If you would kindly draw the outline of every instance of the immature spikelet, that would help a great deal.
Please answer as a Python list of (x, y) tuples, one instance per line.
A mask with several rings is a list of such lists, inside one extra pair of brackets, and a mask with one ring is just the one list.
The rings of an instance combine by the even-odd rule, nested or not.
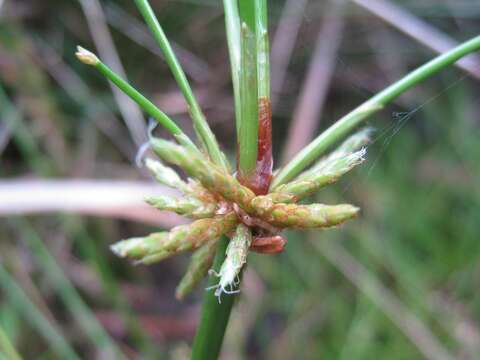
[(329, 157), (323, 162), (321, 166), (310, 171), (306, 174), (293, 181), (277, 187), (274, 192), (267, 195), (275, 202), (296, 202), (316, 192), (321, 188), (335, 182), (343, 175), (350, 170), (364, 161), (364, 157), (367, 149), (363, 148), (355, 153), (348, 153), (342, 156)]
[(274, 226), (282, 228), (323, 228), (335, 226), (340, 224), (347, 220), (356, 216), (359, 210), (357, 207), (348, 204), (332, 205), (315, 204), (307, 205), (303, 205), (279, 203), (275, 203), (267, 196), (259, 196), (252, 200), (252, 204), (258, 217)]
[(156, 138), (152, 138), (150, 141), (153, 149), (160, 157), (167, 161), (177, 165), (184, 169), (188, 175), (196, 179), (206, 188), (211, 191), (219, 194), (227, 200), (234, 202), (243, 208), (248, 211), (249, 209), (250, 200), (255, 196), (251, 190), (241, 184), (231, 175), (211, 162), (186, 148), (165, 140)]
[(166, 195), (152, 197), (148, 198), (147, 197), (146, 202), (151, 205), (160, 210), (167, 211), (172, 211), (180, 215), (183, 215), (195, 219), (199, 219), (213, 217), (217, 208), (216, 203), (206, 203), (190, 196), (186, 196), (179, 198)]
[(205, 276), (212, 265), (215, 255), (215, 250), (217, 245), (218, 239), (215, 239), (208, 242), (200, 248), (195, 251), (191, 259), (186, 272), (176, 289), (176, 298), (180, 300), (184, 299), (193, 289)]
[(369, 144), (371, 140), (371, 136), (374, 131), (373, 127), (367, 127), (363, 128), (347, 138), (347, 139), (340, 144), (331, 155), (333, 155), (336, 153), (351, 153), (356, 151), (364, 147)]
[(185, 192), (188, 188), (188, 184), (182, 180), (178, 174), (171, 168), (162, 164), (161, 162), (150, 158), (145, 159), (145, 165), (152, 173), (155, 177), (157, 181), (172, 188), (175, 188), (183, 192)]
[(184, 193), (189, 196), (195, 198), (204, 203), (213, 203), (211, 204), (217, 203), (221, 200), (219, 196), (215, 194), (208, 190), (197, 181), (195, 180), (189, 179), (187, 186)]
[(239, 224), (226, 249), (226, 257), (218, 273), (211, 271), (212, 274), (220, 278), (219, 283), (213, 287), (217, 289), (215, 291), (215, 296), (217, 296), (220, 302), (221, 293), (231, 294), (239, 291), (233, 288), (238, 285), (240, 272), (247, 259), (248, 251), (252, 242), (252, 235), (250, 229), (243, 224)]
[(370, 141), (370, 137), (373, 130), (372, 128), (364, 128), (351, 136), (345, 140), (342, 144), (331, 153), (325, 157), (321, 159), (314, 165), (308, 170), (299, 175), (295, 180), (302, 180), (310, 178), (316, 173), (320, 173), (325, 169), (331, 168), (333, 163), (337, 160), (335, 159), (343, 158), (350, 155), (366, 146)]
[(237, 222), (236, 215), (232, 212), (225, 215), (217, 216), (210, 218), (197, 220), (188, 225), (181, 225), (174, 228), (169, 232), (165, 232), (155, 233), (142, 238), (135, 238), (121, 241), (113, 245), (111, 248), (119, 257), (127, 257), (136, 260), (137, 263), (149, 264), (160, 261), (173, 255), (180, 252), (195, 250), (207, 242), (218, 238), (222, 235), (233, 230)]

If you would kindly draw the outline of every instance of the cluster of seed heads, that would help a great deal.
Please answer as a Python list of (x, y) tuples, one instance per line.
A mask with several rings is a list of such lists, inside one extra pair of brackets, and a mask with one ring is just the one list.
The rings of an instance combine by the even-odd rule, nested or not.
[[(194, 220), (190, 224), (178, 226), (167, 232), (160, 232), (121, 241), (110, 247), (118, 256), (128, 258), (139, 264), (151, 264), (185, 251), (194, 251), (186, 273), (177, 288), (176, 297), (183, 299), (207, 273), (219, 277), (219, 281), (215, 288), (215, 295), (220, 299), (222, 293), (236, 293), (240, 273), (247, 260), (248, 251), (252, 250), (262, 253), (282, 252), (285, 241), (279, 234), (286, 228), (326, 228), (338, 225), (356, 216), (359, 208), (348, 204), (333, 205), (315, 204), (299, 204), (300, 201), (327, 185), (335, 182), (348, 171), (363, 162), (370, 133), (370, 129), (364, 129), (344, 141), (337, 149), (290, 182), (273, 189), (267, 194), (258, 196), (238, 181), (234, 175), (210, 161), (207, 156), (195, 148), (150, 136), (149, 146), (161, 160), (179, 167), (187, 174), (188, 179), (184, 180), (174, 170), (158, 160), (150, 158), (144, 160), (145, 165), (159, 182), (180, 191), (184, 197), (159, 196), (146, 199), (148, 203), (158, 209), (171, 211)], [(211, 269), (217, 241), (223, 234), (230, 238), (225, 260), (218, 273)]]
[[(118, 256), (128, 258), (139, 264), (151, 264), (185, 251), (194, 252), (186, 273), (177, 288), (176, 297), (183, 299), (207, 273), (219, 277), (218, 284), (212, 287), (220, 301), (222, 293), (234, 293), (238, 291), (239, 274), (246, 263), (248, 252), (252, 250), (261, 253), (275, 253), (283, 251), (286, 241), (281, 235), (282, 230), (289, 228), (305, 229), (310, 228), (326, 228), (338, 225), (356, 216), (360, 209), (349, 204), (330, 205), (318, 204), (300, 204), (301, 200), (313, 194), (323, 187), (333, 183), (357, 165), (363, 162), (371, 129), (364, 129), (347, 139), (334, 151), (320, 160), (309, 169), (287, 183), (271, 188), (267, 194), (257, 195), (250, 188), (243, 185), (230, 170), (224, 154), (218, 148), (214, 161), (207, 155), (206, 144), (200, 151), (171, 119), (131, 86), (115, 74), (92, 53), (80, 47), (76, 55), (83, 62), (96, 68), (143, 107), (172, 133), (176, 142), (156, 138), (150, 134), (148, 145), (162, 161), (180, 167), (188, 177), (185, 181), (174, 170), (158, 160), (150, 158), (145, 159), (144, 163), (158, 181), (181, 192), (183, 197), (161, 196), (146, 199), (150, 205), (161, 210), (171, 211), (194, 220), (190, 224), (178, 226), (167, 232), (160, 232), (121, 241), (110, 247)], [(225, 259), (218, 272), (211, 269), (218, 240), (224, 235), (230, 238)], [(207, 136), (215, 136), (204, 129), (196, 132)], [(203, 119), (197, 118), (196, 126), (201, 127)], [(145, 147), (139, 152), (144, 153)]]

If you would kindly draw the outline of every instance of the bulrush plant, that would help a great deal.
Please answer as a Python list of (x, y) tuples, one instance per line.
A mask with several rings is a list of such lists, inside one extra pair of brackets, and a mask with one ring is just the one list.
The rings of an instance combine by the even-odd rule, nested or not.
[(273, 254), (283, 251), (286, 243), (281, 231), (292, 228), (303, 229), (335, 227), (358, 215), (359, 209), (352, 205), (301, 204), (300, 202), (323, 187), (336, 182), (339, 178), (364, 161), (371, 131), (365, 128), (345, 139), (336, 149), (325, 155), (326, 151), (344, 138), (361, 123), (399, 95), (437, 71), (480, 48), (480, 36), (468, 41), (427, 63), (367, 101), (332, 125), (281, 169), (273, 173), (271, 130), (269, 55), (266, 0), (223, 0), (232, 76), (238, 149), (236, 171), (232, 170), (209, 127), (184, 73), (154, 13), (147, 0), (136, 0), (136, 5), (153, 34), (187, 102), (199, 146), (189, 138), (176, 123), (133, 87), (124, 81), (91, 52), (79, 47), (76, 54), (79, 60), (94, 67), (135, 101), (150, 116), (171, 133), (175, 141), (164, 140), (150, 135), (148, 145), (163, 162), (179, 166), (189, 177), (183, 180), (173, 169), (156, 159), (146, 158), (144, 164), (159, 182), (180, 191), (184, 197), (159, 196), (146, 199), (149, 204), (161, 210), (168, 210), (192, 219), (191, 224), (178, 226), (170, 230), (120, 241), (111, 247), (118, 256), (130, 259), (136, 264), (152, 264), (182, 252), (193, 252), (190, 263), (176, 291), (177, 299), (183, 299), (207, 274), (211, 274), (204, 298), (201, 317), (192, 348), (192, 359), (210, 359), (218, 356), (235, 294), (239, 291), (241, 273), (246, 264), (249, 250), (264, 254)]

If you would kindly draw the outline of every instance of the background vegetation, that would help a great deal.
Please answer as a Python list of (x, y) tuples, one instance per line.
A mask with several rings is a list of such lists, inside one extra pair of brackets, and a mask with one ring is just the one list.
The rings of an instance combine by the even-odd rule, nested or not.
[[(174, 290), (188, 258), (180, 256), (150, 267), (136, 267), (116, 258), (108, 249), (117, 240), (177, 224), (179, 218), (151, 212), (139, 202), (145, 193), (164, 190), (153, 187), (151, 178), (133, 163), (138, 146), (145, 140), (146, 126), (139, 110), (111, 91), (100, 75), (74, 60), (74, 49), (77, 43), (96, 50), (108, 65), (123, 66), (132, 82), (191, 133), (191, 127), (183, 98), (131, 1), (0, 0), (0, 347), (5, 352), (9, 342), (25, 359), (110, 358), (119, 350), (130, 358), (185, 358), (196, 326), (202, 288), (182, 304), (174, 299)], [(350, 202), (362, 206), (362, 217), (336, 230), (306, 235), (290, 232), (285, 253), (275, 256), (252, 254), (243, 280), (241, 301), (236, 305), (224, 345), (223, 358), (346, 359), (475, 359), (480, 350), (479, 243), (480, 119), (480, 60), (472, 55), (462, 69), (449, 68), (402, 97), (370, 121), (376, 131), (366, 164), (317, 198), (320, 203)], [(274, 152), (277, 166), (340, 116), (435, 54), (431, 47), (450, 46), (444, 35), (461, 42), (478, 34), (480, 7), (475, 1), (390, 1), (385, 8), (383, 1), (269, 1), (272, 45), (272, 69)], [(177, 52), (212, 127), (225, 151), (233, 157), (236, 148), (233, 99), (221, 1), (157, 1), (151, 1), (169, 38), (177, 44)], [(416, 27), (419, 21), (435, 28)], [(403, 32), (416, 28), (409, 37)]]

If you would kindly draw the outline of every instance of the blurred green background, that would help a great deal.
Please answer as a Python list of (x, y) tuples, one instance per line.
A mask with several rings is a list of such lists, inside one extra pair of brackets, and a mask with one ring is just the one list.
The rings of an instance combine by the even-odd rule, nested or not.
[[(130, 203), (117, 204), (132, 184), (149, 188), (152, 179), (134, 164), (135, 153), (145, 138), (146, 120), (132, 104), (113, 95), (105, 79), (73, 58), (77, 43), (99, 53), (106, 63), (124, 67), (130, 81), (191, 133), (191, 124), (179, 90), (140, 19), (132, 1), (0, 0), (0, 349), (14, 348), (26, 359), (112, 359), (116, 348), (132, 359), (185, 359), (195, 330), (203, 288), (199, 289), (181, 304), (174, 299), (174, 289), (184, 270), (189, 256), (178, 256), (151, 267), (138, 267), (114, 257), (108, 246), (118, 240), (178, 224), (179, 218), (156, 214), (138, 204), (139, 192)], [(404, 95), (368, 123), (376, 128), (365, 164), (317, 196), (320, 203), (352, 202), (362, 207), (362, 216), (338, 229), (305, 233), (288, 232), (288, 245), (280, 256), (250, 254), (240, 299), (233, 312), (222, 355), (223, 359), (478, 359), (480, 355), (480, 241), (480, 145), (480, 58), (471, 56), (467, 69), (449, 68)], [(461, 42), (479, 33), (480, 5), (476, 0), (444, 0), (390, 1), (395, 7), (380, 8), (387, 22), (364, 7), (384, 3), (375, 1), (270, 1), (269, 5), (272, 64), (274, 151), (278, 166), (292, 144), (304, 145), (317, 133), (376, 92), (436, 55), (428, 46), (441, 45), (444, 35)], [(234, 159), (236, 143), (229, 66), (221, 0), (155, 0), (153, 6), (186, 71), (223, 149)], [(401, 30), (415, 29), (415, 20), (430, 24), (436, 31), (418, 30), (409, 38)], [(301, 136), (289, 127), (293, 120), (309, 131)], [(81, 201), (64, 196), (74, 190)], [(406, 19), (393, 11), (401, 9), (408, 12)]]

